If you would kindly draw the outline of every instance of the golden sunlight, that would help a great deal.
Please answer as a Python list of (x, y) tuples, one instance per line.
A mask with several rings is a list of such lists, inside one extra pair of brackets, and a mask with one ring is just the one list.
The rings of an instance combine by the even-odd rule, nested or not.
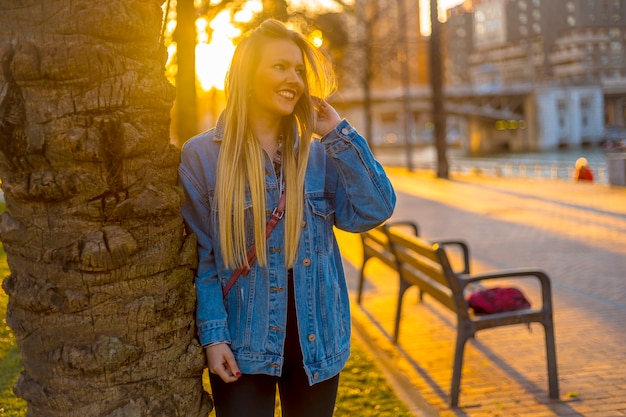
[[(300, 8), (307, 8), (315, 10), (336, 11), (342, 11), (342, 6), (333, 0), (317, 0), (313, 1), (309, 0), (292, 0), (289, 2), (291, 7)], [(347, 4), (353, 4), (355, 1), (346, 1)]]
[[(205, 91), (209, 91), (213, 89), (223, 90), (225, 78), (235, 47), (232, 40), (241, 35), (241, 31), (232, 24), (230, 11), (226, 10), (218, 14), (210, 23), (205, 18), (199, 18), (196, 22), (198, 37), (198, 42), (196, 46), (196, 73), (201, 88)], [(233, 18), (235, 22), (249, 22), (256, 14), (263, 10), (262, 0), (247, 0), (241, 10), (236, 13)], [(318, 10), (333, 10), (337, 8), (337, 3), (332, 0), (291, 0), (291, 6), (312, 7)], [(308, 38), (319, 48), (324, 40), (321, 31), (315, 31)], [(207, 25), (211, 27), (212, 39), (208, 40)], [(347, 1), (348, 5), (353, 1)]]
[[(425, 36), (429, 36), (431, 31), (430, 12), (430, 0), (420, 0), (420, 21), (421, 33)], [(446, 21), (446, 10), (459, 4), (463, 3), (463, 0), (438, 0), (438, 15), (440, 21)]]
[(224, 11), (216, 16), (216, 17), (210, 24), (211, 29), (213, 29), (213, 37), (209, 44), (206, 32), (206, 25), (209, 24), (205, 19), (201, 18), (196, 21), (197, 30), (199, 35), (198, 42), (196, 46), (196, 72), (200, 85), (203, 90), (208, 91), (214, 88), (224, 90), (224, 78), (226, 73), (235, 48), (231, 40), (240, 34), (240, 30), (234, 27), (230, 21), (230, 16), (228, 11)]
[(225, 11), (217, 15), (216, 17), (210, 24), (213, 31), (213, 37), (210, 43), (206, 34), (206, 27), (209, 23), (203, 18), (199, 18), (196, 22), (198, 37), (198, 42), (196, 46), (196, 73), (202, 89), (207, 91), (213, 88), (223, 90), (224, 86), (224, 77), (228, 69), (229, 63), (234, 51), (234, 47), (232, 39), (239, 34), (238, 30), (231, 25), (229, 12)]
[(319, 30), (314, 30), (313, 32), (309, 34), (308, 38), (311, 43), (317, 48), (319, 48), (322, 46), (323, 42), (324, 41), (322, 32)]

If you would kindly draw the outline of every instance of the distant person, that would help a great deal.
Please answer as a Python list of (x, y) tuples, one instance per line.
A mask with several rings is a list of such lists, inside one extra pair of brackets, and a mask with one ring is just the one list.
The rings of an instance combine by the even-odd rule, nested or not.
[[(189, 230), (197, 235), (199, 263), (195, 280), (197, 295), (196, 319), (199, 339), (205, 351), (217, 417), (273, 417), (277, 386), (284, 417), (329, 417), (333, 415), (339, 376), (350, 354), (351, 335), (349, 297), (341, 258), (333, 228), (359, 233), (378, 226), (391, 216), (396, 201), (393, 188), (381, 165), (374, 158), (365, 140), (325, 99), (335, 84), (330, 64), (306, 38), (275, 20), (266, 20), (237, 46), (226, 78), (226, 107), (215, 128), (190, 140), (184, 145), (179, 173), (186, 198), (181, 210)], [(228, 292), (228, 283), (239, 266), (246, 270)], [(256, 261), (246, 254), (252, 246), (256, 248)], [(275, 206), (279, 215), (275, 222), (271, 211)], [(275, 225), (274, 231), (266, 238), (270, 225)]]
[(575, 166), (576, 168), (574, 174), (574, 179), (577, 181), (586, 181), (593, 182), (594, 178), (593, 172), (591, 168), (588, 163), (587, 159), (583, 157), (576, 160)]

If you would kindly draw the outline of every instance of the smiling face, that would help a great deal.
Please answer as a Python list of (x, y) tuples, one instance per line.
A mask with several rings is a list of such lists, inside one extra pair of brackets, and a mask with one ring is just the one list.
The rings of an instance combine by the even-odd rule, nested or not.
[(297, 103), (305, 90), (305, 66), (302, 52), (295, 42), (285, 39), (271, 39), (263, 43), (260, 52), (260, 60), (252, 80), (252, 87), (250, 106), (250, 113), (253, 118), (265, 118), (269, 120), (292, 114)]

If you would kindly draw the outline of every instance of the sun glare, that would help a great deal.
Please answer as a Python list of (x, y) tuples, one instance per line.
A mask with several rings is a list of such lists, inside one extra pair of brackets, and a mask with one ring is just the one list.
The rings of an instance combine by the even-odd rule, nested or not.
[[(430, 0), (420, 0), (420, 23), (422, 35), (429, 36), (431, 32), (430, 11)], [(463, 3), (463, 0), (438, 0), (438, 15), (440, 21), (446, 21), (446, 11), (447, 9), (457, 5)]]
[[(341, 11), (343, 7), (333, 0), (318, 0), (314, 1), (308, 0), (290, 0), (290, 6), (297, 8), (307, 8), (315, 10), (336, 11)], [(350, 5), (355, 2), (353, 1), (346, 1), (346, 3)]]
[(319, 30), (314, 30), (308, 37), (309, 40), (315, 47), (320, 48), (322, 45), (324, 40), (322, 32)]
[(213, 35), (210, 43), (205, 29), (208, 23), (205, 19), (201, 18), (196, 21), (199, 36), (196, 48), (196, 73), (202, 89), (207, 91), (213, 88), (220, 90), (224, 90), (224, 78), (226, 73), (235, 48), (232, 39), (240, 35), (240, 30), (234, 27), (231, 22), (229, 12), (225, 11), (217, 15), (215, 19), (209, 24), (213, 31)]
[[(233, 25), (229, 10), (220, 13), (210, 22), (203, 18), (197, 19), (196, 24), (198, 36), (198, 42), (196, 46), (196, 72), (200, 86), (203, 90), (208, 91), (212, 89), (223, 90), (225, 78), (235, 47), (232, 40), (241, 35), (241, 31)], [(262, 0), (247, 0), (241, 9), (233, 17), (234, 22), (248, 22), (263, 9)], [(292, 0), (291, 6), (310, 7), (321, 10), (333, 10), (337, 8), (337, 3), (332, 0)], [(321, 32), (316, 31), (309, 38), (318, 48), (324, 40)], [(206, 26), (210, 24), (212, 39), (208, 39)], [(347, 1), (348, 5), (354, 1)]]
[(234, 19), (237, 22), (249, 22), (254, 16), (254, 14), (261, 12), (263, 9), (262, 1), (258, 0), (252, 0), (247, 2), (246, 2), (241, 10), (235, 14)]

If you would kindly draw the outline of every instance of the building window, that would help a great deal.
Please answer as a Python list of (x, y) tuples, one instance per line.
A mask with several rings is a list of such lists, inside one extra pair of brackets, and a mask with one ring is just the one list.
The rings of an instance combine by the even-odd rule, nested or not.
[(591, 107), (591, 99), (586, 97), (581, 99), (581, 109), (583, 112), (588, 111)]
[(580, 103), (581, 109), (581, 116), (582, 127), (588, 127), (589, 123), (588, 114), (591, 108), (591, 99), (589, 98), (582, 98)]
[(566, 125), (566, 117), (567, 105), (565, 101), (560, 99), (557, 103), (558, 119), (558, 123), (560, 128), (564, 128)]

